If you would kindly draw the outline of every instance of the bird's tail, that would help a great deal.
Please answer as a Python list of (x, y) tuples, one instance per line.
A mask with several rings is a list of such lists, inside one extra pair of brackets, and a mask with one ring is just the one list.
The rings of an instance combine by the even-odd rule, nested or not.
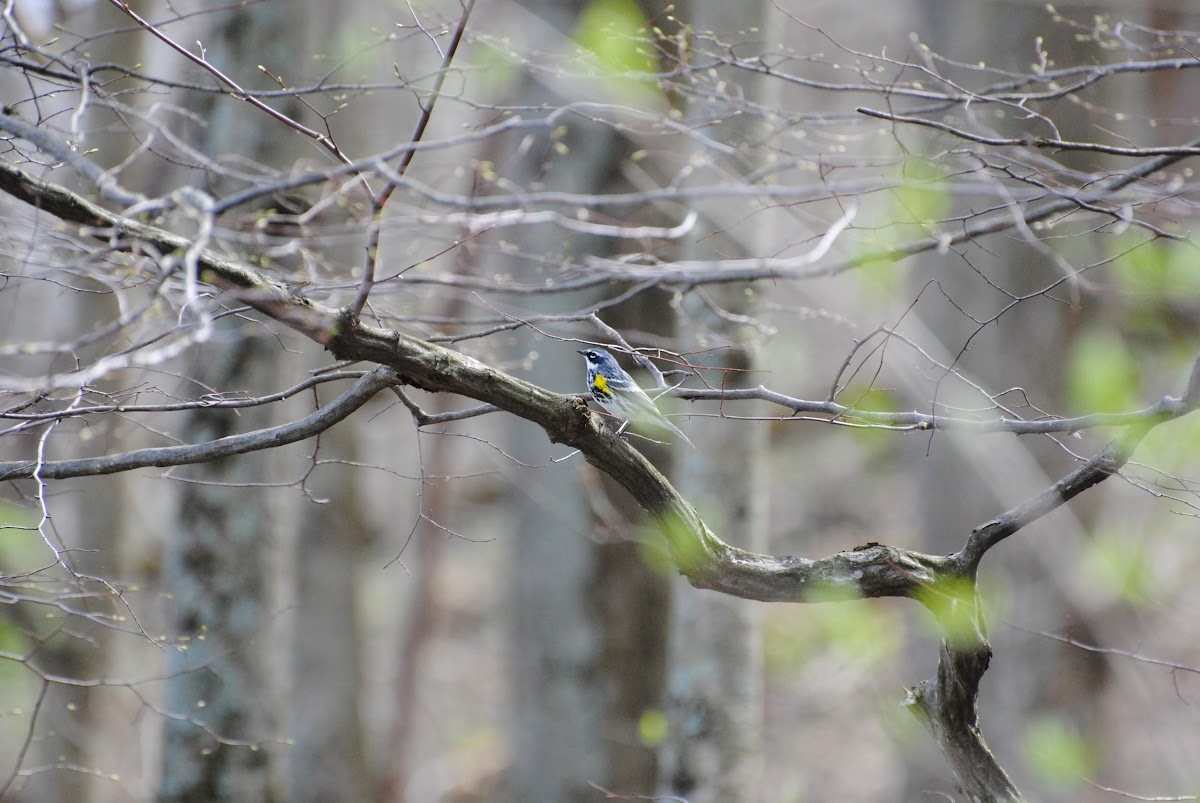
[(664, 417), (661, 419), (660, 423), (676, 435), (678, 436), (692, 448), (697, 448), (681, 430)]

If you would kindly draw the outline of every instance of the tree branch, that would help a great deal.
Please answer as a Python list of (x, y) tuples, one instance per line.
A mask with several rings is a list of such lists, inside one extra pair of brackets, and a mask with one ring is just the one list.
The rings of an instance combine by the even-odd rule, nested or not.
[(1112, 146), (1082, 141), (1070, 141), (1047, 137), (1026, 136), (1020, 137), (990, 137), (976, 134), (935, 120), (880, 111), (859, 106), (856, 111), (867, 116), (888, 121), (922, 126), (948, 133), (963, 140), (996, 147), (1028, 147), (1046, 149), (1092, 152), (1129, 157), (1172, 156), (1182, 157), (1200, 155), (1200, 146), (1189, 144), (1180, 146), (1128, 147)]
[(5, 131), (23, 139), (68, 165), (94, 184), (102, 197), (126, 207), (147, 201), (144, 195), (130, 191), (121, 186), (110, 171), (103, 170), (99, 165), (83, 157), (67, 143), (43, 130), (9, 114), (0, 113), (0, 131)]
[(388, 368), (380, 367), (371, 371), (328, 405), (301, 419), (287, 424), (192, 445), (152, 448), (96, 457), (38, 463), (34, 461), (16, 461), (0, 462), (0, 480), (27, 478), (37, 475), (42, 479), (61, 479), (109, 474), (147, 467), (166, 467), (207, 462), (220, 458), (288, 445), (320, 434), (356, 411), (380, 390), (400, 381)]
[(1112, 441), (1101, 451), (1085, 463), (1036, 496), (1002, 514), (998, 517), (974, 529), (963, 549), (953, 556), (954, 561), (972, 574), (985, 553), (994, 546), (1029, 524), (1041, 518), (1084, 491), (1119, 471), (1129, 459), (1137, 446), (1153, 427), (1162, 422), (1158, 420), (1131, 426), (1118, 438)]
[(261, 100), (254, 93), (248, 93), (215, 65), (208, 61), (201, 47), (201, 54), (197, 55), (173, 40), (160, 29), (137, 14), (128, 3), (121, 0), (108, 0), (111, 4), (126, 14), (137, 24), (182, 56), (208, 72), (232, 91), (234, 97), (251, 105), (278, 121), (316, 142), (344, 163), (349, 164), (350, 160), (345, 156), (331, 137), (309, 128), (298, 121), (276, 110)]
[(929, 730), (950, 764), (968, 800), (980, 803), (994, 803), (1023, 800), (1020, 793), (987, 746), (978, 725), (976, 705), (980, 680), (989, 666), (991, 651), (986, 641), (969, 646), (954, 647), (944, 639), (940, 649), (936, 679), (924, 681), (909, 692), (905, 704)]
[[(398, 184), (391, 177), (378, 195), (372, 194), (371, 201), (372, 219), (376, 224), (369, 229), (364, 269), (357, 293), (348, 307), (356, 318), (362, 313), (375, 281), (375, 271), (378, 255), (383, 211)], [(464, 35), (467, 23), (475, 4), (475, 0), (467, 0), (443, 58), (427, 102), (420, 104), (421, 113), (413, 133), (409, 139), (409, 144), (414, 146), (422, 140), (453, 60)], [(409, 149), (403, 154), (394, 174), (403, 178), (415, 155), (416, 149)]]

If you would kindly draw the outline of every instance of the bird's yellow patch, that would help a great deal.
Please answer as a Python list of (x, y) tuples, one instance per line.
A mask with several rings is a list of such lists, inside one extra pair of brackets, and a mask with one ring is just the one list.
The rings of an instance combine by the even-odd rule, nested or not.
[(609, 392), (606, 379), (602, 374), (596, 372), (592, 382), (592, 388), (597, 391), (603, 394), (608, 394)]

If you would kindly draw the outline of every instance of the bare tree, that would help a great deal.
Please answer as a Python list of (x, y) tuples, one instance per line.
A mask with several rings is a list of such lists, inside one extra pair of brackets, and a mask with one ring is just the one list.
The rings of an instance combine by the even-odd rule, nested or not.
[[(361, 786), (365, 766), (386, 799), (420, 798), (417, 788), (475, 797), (692, 795), (697, 800), (782, 794), (749, 753), (790, 749), (759, 737), (759, 620), (773, 609), (743, 604), (712, 635), (685, 615), (696, 591), (685, 588), (670, 667), (662, 644), (626, 661), (637, 632), (597, 613), (652, 617), (657, 593), (604, 596), (645, 569), (582, 542), (584, 524), (706, 590), (750, 603), (787, 602), (809, 619), (838, 610), (823, 646), (895, 657), (891, 638), (925, 650), (932, 674), (897, 700), (926, 729), (954, 780), (941, 793), (977, 801), (1022, 800), (1017, 783), (1048, 799), (1078, 799), (1082, 786), (1177, 795), (1192, 765), (1168, 748), (1152, 764), (1097, 762), (1093, 740), (1023, 704), (994, 755), (984, 739), (980, 685), (994, 659), (990, 631), (1010, 623), (989, 587), (1004, 585), (1004, 567), (1052, 582), (1065, 607), (1033, 625), (1042, 646), (1195, 676), (1169, 617), (1154, 618), (1145, 647), (1113, 622), (1189, 606), (1195, 553), (1180, 545), (1198, 510), (1186, 420), (1200, 401), (1191, 158), (1200, 154), (1193, 109), (1125, 107), (1127, 82), (1149, 87), (1198, 66), (1187, 28), (1041, 12), (1010, 58), (993, 64), (890, 36), (889, 10), (850, 37), (843, 17), (804, 20), (779, 6), (741, 32), (624, 2), (476, 8), (473, 0), (370, 25), (338, 20), (340, 41), (309, 63), (269, 49), (231, 54), (211, 46), (222, 24), (235, 40), (260, 18), (227, 8), (145, 12), (108, 0), (118, 25), (49, 28), (27, 8), (4, 7), (3, 142), (3, 428), (10, 546), (2, 545), (3, 659), (24, 713), (0, 795), (36, 799), (67, 773), (102, 775), (50, 692), (120, 694), (133, 703), (149, 766), (126, 794), (192, 800), (277, 795), (267, 748), (297, 742), (304, 756), (346, 745), (338, 776)], [(491, 474), (522, 494), (507, 579), (519, 601), (509, 676), (521, 739), (490, 768), (434, 784), (452, 762), (422, 754), (420, 696), (432, 634), (450, 612), (414, 610), (399, 649), (408, 678), (363, 686), (364, 720), (348, 715), (314, 738), (322, 707), (294, 708), (272, 684), (268, 566), (296, 565), (294, 589), (323, 589), (293, 626), (294, 700), (324, 694), (310, 666), (335, 675), (342, 708), (357, 696), (358, 660), (323, 662), (353, 649), (376, 607), (355, 599), (354, 564), (336, 558), (402, 495), (416, 500), (370, 572), (405, 584), (406, 538), (437, 538), (477, 550), (508, 527)], [(169, 548), (151, 594), (129, 582), (105, 560), (129, 535), (87, 538), (88, 509), (59, 491), (131, 472), (174, 480), (182, 520), (150, 519)], [(652, 377), (664, 408), (687, 411), (701, 456), (668, 443), (686, 497), (651, 460), (660, 433), (625, 428), (588, 409), (579, 344), (603, 344)], [(946, 452), (957, 491), (991, 513), (963, 528), (919, 508), (942, 490), (937, 471), (915, 472)], [(845, 691), (858, 708), (835, 722), (790, 711), (847, 754), (886, 716), (862, 717), (870, 695)], [(94, 644), (144, 655), (145, 672), (116, 678), (52, 656)], [(299, 531), (297, 563), (267, 531), (266, 485), (286, 490)], [(908, 613), (864, 600), (905, 596), (933, 615), (932, 641), (900, 620)], [(689, 686), (689, 673), (721, 649), (746, 652), (719, 665), (717, 687)], [(600, 488), (599, 477), (623, 491), (655, 524), (646, 534)], [(135, 61), (95, 62), (89, 52), (155, 45)], [(429, 436), (470, 441), (467, 454), (422, 453)], [(1071, 680), (1035, 670), (1028, 702)], [(853, 782), (879, 784), (898, 794), (904, 782), (876, 767)], [(689, 749), (715, 749), (719, 773), (697, 772)], [(575, 539), (558, 567), (538, 564), (555, 539)], [(1182, 727), (1169, 703), (1151, 707), (1166, 733)], [(328, 794), (298, 767), (295, 796)], [(431, 582), (413, 592), (422, 606), (446, 605)], [(357, 439), (325, 455), (325, 432)], [(90, 318), (72, 313), (75, 299), (94, 296)], [(813, 660), (814, 676), (831, 682), (837, 667)], [(1150, 530), (1163, 535), (1141, 551), (1131, 541)], [(767, 621), (766, 664), (780, 652)], [(1165, 695), (1195, 693), (1158, 677)], [(369, 688), (397, 696), (379, 706)], [(773, 525), (758, 505), (772, 496)]]

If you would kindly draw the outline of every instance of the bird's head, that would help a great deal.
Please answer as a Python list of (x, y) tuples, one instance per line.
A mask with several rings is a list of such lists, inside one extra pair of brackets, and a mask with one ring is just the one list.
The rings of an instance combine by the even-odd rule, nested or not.
[(599, 348), (577, 350), (587, 361), (589, 365), (597, 368), (608, 367), (618, 367), (615, 358), (606, 350)]

